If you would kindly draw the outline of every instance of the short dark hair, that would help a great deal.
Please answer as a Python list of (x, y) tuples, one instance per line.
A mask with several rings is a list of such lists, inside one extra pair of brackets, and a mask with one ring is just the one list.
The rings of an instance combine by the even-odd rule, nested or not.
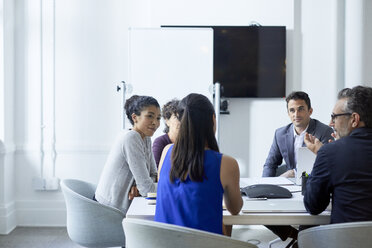
[(193, 93), (182, 99), (179, 105), (177, 113), (180, 123), (180, 128), (172, 153), (171, 162), (172, 160), (172, 165), (170, 173), (170, 181), (173, 182), (177, 178), (182, 182), (186, 180), (186, 176), (188, 175), (192, 181), (202, 182), (205, 178), (204, 169), (204, 154), (206, 144), (209, 149), (219, 152), (219, 150), (213, 129), (214, 124), (213, 117), (215, 114), (213, 106), (209, 99), (203, 95)]
[(287, 106), (287, 110), (288, 108), (288, 102), (291, 100), (304, 100), (309, 110), (310, 108), (311, 110), (311, 102), (309, 97), (308, 94), (302, 91), (294, 91), (290, 93), (286, 98)]
[(355, 112), (359, 114), (360, 120), (364, 122), (366, 127), (371, 128), (372, 126), (372, 88), (364, 86), (357, 86), (355, 87), (342, 89), (338, 94), (338, 99), (346, 98), (347, 99), (346, 103), (344, 107), (344, 111), (350, 113)]
[[(176, 99), (172, 99), (172, 100), (163, 105), (162, 112), (162, 116), (165, 120), (169, 120), (173, 114), (176, 115), (177, 115), (177, 109), (180, 101)], [(169, 127), (165, 122), (165, 125), (164, 132), (167, 133), (169, 132)]]
[(132, 114), (140, 115), (141, 111), (145, 108), (149, 106), (154, 106), (160, 108), (158, 101), (154, 98), (150, 96), (145, 96), (133, 95), (133, 96), (126, 100), (124, 107), (127, 117), (132, 125), (134, 125), (133, 119), (132, 118)]

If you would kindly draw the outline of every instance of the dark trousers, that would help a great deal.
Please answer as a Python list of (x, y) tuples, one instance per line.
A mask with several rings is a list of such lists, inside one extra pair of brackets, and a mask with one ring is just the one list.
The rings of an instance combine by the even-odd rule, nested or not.
[(288, 237), (294, 238), (294, 236), (298, 236), (295, 234), (299, 231), (293, 227), (288, 225), (284, 226), (278, 225), (272, 225), (268, 226), (264, 226), (273, 232), (275, 234), (283, 241), (285, 241)]
[(264, 226), (273, 232), (275, 234), (283, 241), (290, 237), (290, 238), (297, 239), (297, 236), (298, 232), (314, 226), (304, 225), (300, 225), (298, 230), (295, 228), (291, 226), (287, 225), (279, 226), (281, 225), (272, 225), (268, 226)]

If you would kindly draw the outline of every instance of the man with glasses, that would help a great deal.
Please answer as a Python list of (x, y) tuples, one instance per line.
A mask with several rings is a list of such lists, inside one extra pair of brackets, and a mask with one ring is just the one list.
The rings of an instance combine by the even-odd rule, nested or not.
[[(311, 119), (310, 117), (313, 111), (309, 97), (307, 93), (300, 91), (294, 91), (286, 97), (288, 115), (292, 123), (289, 124), (276, 130), (273, 142), (268, 156), (264, 165), (263, 173), (262, 177), (271, 177), (276, 176), (293, 177), (295, 176), (294, 169), (296, 168), (297, 158), (297, 152), (299, 147), (305, 146), (304, 141), (305, 131), (316, 137), (323, 143), (327, 143), (332, 137), (333, 130), (328, 126), (315, 119)], [(284, 158), (285, 164), (285, 172), (278, 175), (277, 170), (282, 163)]]
[(318, 139), (309, 134), (305, 135), (305, 142), (308, 148), (317, 154), (313, 169), (306, 185), (306, 191), (304, 197), (304, 204), (309, 213), (314, 214), (318, 214), (324, 211), (330, 202), (332, 196), (332, 204), (331, 223), (337, 223), (372, 220), (372, 87), (357, 86), (351, 89), (347, 88), (340, 91), (332, 113), (330, 125), (334, 128), (336, 141), (323, 146)]

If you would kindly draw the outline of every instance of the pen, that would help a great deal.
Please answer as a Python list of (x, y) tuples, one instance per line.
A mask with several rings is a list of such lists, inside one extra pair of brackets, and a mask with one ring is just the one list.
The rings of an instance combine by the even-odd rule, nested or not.
[(305, 178), (309, 177), (308, 173), (306, 173), (305, 171), (301, 173), (303, 174), (300, 176), (305, 177), (307, 177)]
[(269, 198), (263, 197), (260, 197), (256, 198), (247, 198), (246, 201), (253, 201), (262, 200), (266, 200)]

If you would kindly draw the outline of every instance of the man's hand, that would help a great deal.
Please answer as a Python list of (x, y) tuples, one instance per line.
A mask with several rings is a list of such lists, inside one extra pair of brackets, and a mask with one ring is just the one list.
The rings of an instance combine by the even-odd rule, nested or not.
[(318, 150), (323, 146), (322, 142), (317, 138), (314, 136), (310, 134), (306, 133), (304, 139), (304, 141), (308, 149), (312, 151), (313, 153), (317, 154)]
[(134, 197), (136, 197), (140, 196), (139, 192), (136, 186), (132, 186), (129, 192), (128, 198), (129, 200), (133, 200)]
[(295, 173), (293, 169), (291, 170), (289, 170), (280, 175), (280, 177), (293, 178), (295, 177)]
[(330, 139), (328, 142), (330, 143), (337, 140), (338, 138), (336, 133), (334, 131), (331, 135), (334, 139), (335, 140)]

